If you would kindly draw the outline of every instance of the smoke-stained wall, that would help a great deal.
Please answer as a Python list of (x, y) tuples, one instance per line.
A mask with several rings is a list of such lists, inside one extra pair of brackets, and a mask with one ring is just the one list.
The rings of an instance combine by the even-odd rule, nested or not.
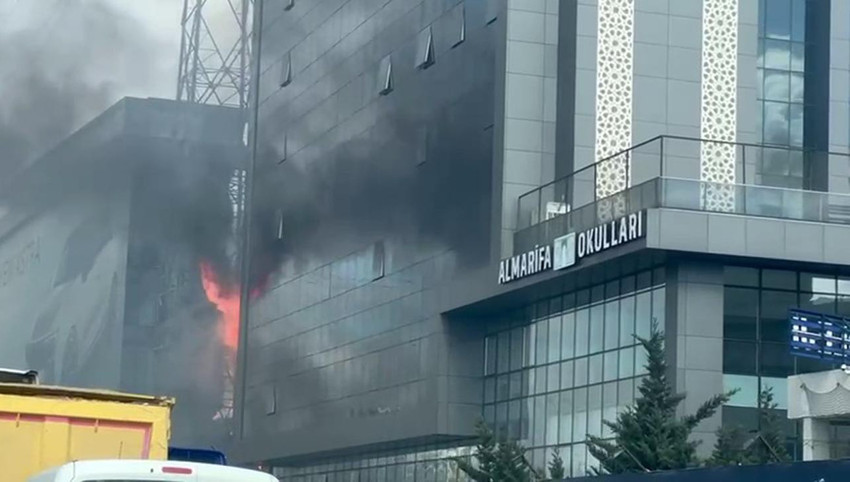
[(251, 259), (254, 283), (264, 291), (249, 307), (242, 438), (237, 460), (309, 459), (319, 452), (342, 452), (366, 446), (448, 440), (468, 436), (481, 408), (477, 390), (480, 341), (467, 327), (446, 324), (438, 312), (437, 287), (460, 274), (485, 267), (491, 261), (491, 214), (493, 167), (496, 38), (505, 34), (490, 1), (327, 0), (295, 3), (288, 11), (279, 1), (263, 1), (259, 126), (255, 176), (255, 232), (268, 242), (255, 241)]
[(117, 195), (110, 204), (105, 204), (91, 197), (79, 196), (52, 210), (39, 213), (14, 227), (0, 240), (0, 331), (0, 340), (4, 340), (0, 356), (0, 366), (38, 370), (44, 383), (86, 387), (118, 387), (120, 378), (121, 346), (128, 216), (126, 196)]

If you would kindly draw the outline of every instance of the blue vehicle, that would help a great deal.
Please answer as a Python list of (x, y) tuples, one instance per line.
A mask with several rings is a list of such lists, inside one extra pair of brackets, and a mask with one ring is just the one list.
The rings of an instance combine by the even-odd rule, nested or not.
[(178, 461), (202, 463), (217, 465), (227, 465), (227, 461), (225, 455), (221, 452), (210, 449), (196, 449), (169, 447), (168, 454), (168, 459)]

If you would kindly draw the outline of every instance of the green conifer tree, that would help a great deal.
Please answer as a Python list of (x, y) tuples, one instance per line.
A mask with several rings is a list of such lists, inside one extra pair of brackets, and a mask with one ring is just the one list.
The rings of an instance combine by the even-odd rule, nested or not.
[(690, 435), (700, 422), (712, 416), (715, 412), (734, 392), (715, 395), (700, 406), (696, 413), (680, 418), (676, 416), (676, 409), (685, 398), (684, 394), (676, 393), (668, 378), (668, 366), (665, 358), (663, 334), (654, 322), (649, 338), (636, 337), (647, 354), (647, 376), (641, 380), (638, 397), (632, 405), (618, 415), (615, 421), (603, 421), (614, 435), (613, 440), (605, 440), (600, 437), (588, 436), (588, 447), (590, 454), (600, 463), (601, 469), (591, 469), (594, 474), (666, 470), (686, 468), (697, 464), (695, 453), (697, 443), (688, 439)]

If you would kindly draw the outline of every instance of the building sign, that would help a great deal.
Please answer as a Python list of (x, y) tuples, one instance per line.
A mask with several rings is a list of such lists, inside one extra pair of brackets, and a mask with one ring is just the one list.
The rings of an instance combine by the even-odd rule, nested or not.
[(546, 271), (566, 269), (573, 266), (583, 258), (597, 254), (644, 237), (645, 233), (644, 222), (644, 212), (630, 214), (605, 224), (577, 233), (570, 233), (555, 239), (551, 245), (538, 246), (527, 252), (500, 261), (498, 281), (500, 285)]

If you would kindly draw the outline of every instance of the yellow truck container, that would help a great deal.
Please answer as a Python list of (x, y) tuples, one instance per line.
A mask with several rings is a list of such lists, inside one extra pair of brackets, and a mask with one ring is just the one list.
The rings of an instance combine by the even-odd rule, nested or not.
[(167, 459), (171, 411), (174, 404), (174, 399), (106, 391), (79, 389), (32, 384), (0, 383), (0, 465), (3, 482), (25, 482), (28, 477), (44, 470), (76, 460), (97, 459)]

